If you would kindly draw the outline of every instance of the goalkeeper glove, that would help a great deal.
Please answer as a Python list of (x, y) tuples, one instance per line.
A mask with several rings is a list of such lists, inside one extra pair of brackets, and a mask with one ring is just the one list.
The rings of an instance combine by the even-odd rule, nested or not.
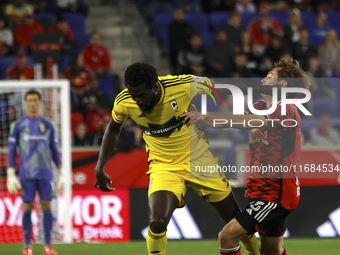
[(22, 188), (20, 183), (16, 175), (15, 174), (15, 169), (11, 167), (10, 166), (7, 170), (7, 189), (10, 193), (14, 194), (17, 193), (18, 190)]
[(63, 192), (65, 187), (65, 178), (64, 173), (62, 169), (59, 169), (59, 174), (57, 183), (57, 187), (59, 191)]

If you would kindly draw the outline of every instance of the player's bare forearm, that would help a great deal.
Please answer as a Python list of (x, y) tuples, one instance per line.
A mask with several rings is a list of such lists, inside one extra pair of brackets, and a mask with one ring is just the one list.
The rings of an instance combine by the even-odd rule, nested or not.
[(104, 171), (104, 167), (108, 160), (111, 156), (116, 146), (120, 132), (121, 128), (121, 124), (115, 122), (115, 121), (111, 120), (106, 129), (103, 138), (97, 163), (95, 170), (96, 175), (97, 174)]

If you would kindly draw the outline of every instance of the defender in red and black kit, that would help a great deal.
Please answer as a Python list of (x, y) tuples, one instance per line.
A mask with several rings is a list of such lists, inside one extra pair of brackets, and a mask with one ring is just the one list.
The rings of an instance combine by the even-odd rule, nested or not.
[[(250, 199), (250, 203), (241, 214), (236, 217), (241, 226), (250, 233), (258, 232), (265, 236), (278, 237), (283, 235), (286, 229), (286, 219), (289, 213), (297, 207), (300, 196), (298, 179), (294, 171), (294, 167), (298, 164), (300, 154), (301, 140), (301, 121), (296, 105), (286, 105), (286, 115), (281, 115), (281, 103), (279, 102), (274, 113), (264, 116), (270, 124), (265, 127), (251, 129), (249, 146), (250, 150), (250, 164), (254, 170), (250, 173), (247, 185), (246, 196)], [(254, 104), (254, 109), (263, 110), (267, 109), (267, 104), (265, 99)], [(268, 97), (264, 95), (264, 98)]]
[[(250, 167), (252, 171), (247, 182), (247, 188), (245, 196), (250, 199), (249, 203), (246, 208), (225, 226), (219, 234), (220, 254), (226, 254), (241, 255), (239, 241), (247, 235), (259, 232), (261, 239), (261, 255), (289, 255), (283, 247), (283, 235), (286, 230), (286, 222), (288, 214), (296, 208), (299, 202), (300, 194), (299, 182), (295, 173), (300, 155), (301, 137), (301, 121), (297, 107), (293, 104), (285, 104), (275, 101), (271, 95), (263, 94), (263, 99), (253, 105), (256, 110), (266, 110), (274, 106), (275, 110), (272, 114), (264, 115), (256, 115), (249, 112), (243, 115), (238, 115), (219, 113), (208, 113), (204, 115), (197, 111), (183, 114), (184, 122), (190, 119), (190, 123), (197, 123), (216, 128), (224, 128), (228, 127), (246, 129), (251, 129), (251, 136), (249, 145), (250, 151)], [(290, 58), (285, 58), (276, 63), (273, 68), (261, 82), (265, 92), (266, 86), (287, 87), (297, 87), (309, 90), (310, 85), (310, 79), (300, 67), (298, 62)], [(298, 93), (288, 93), (287, 98), (300, 98)], [(224, 119), (223, 124), (216, 124), (215, 119)], [(284, 106), (287, 114), (283, 115), (281, 111)]]

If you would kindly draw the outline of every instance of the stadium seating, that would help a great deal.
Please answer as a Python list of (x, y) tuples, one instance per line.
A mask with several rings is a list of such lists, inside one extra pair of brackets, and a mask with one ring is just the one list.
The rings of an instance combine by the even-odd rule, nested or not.
[(113, 89), (114, 83), (114, 78), (111, 74), (110, 76), (106, 76), (100, 77), (97, 78), (99, 83), (99, 90), (105, 94), (107, 94), (106, 95), (110, 101), (113, 101), (116, 96), (116, 95)]
[[(168, 33), (167, 28), (170, 22), (174, 20), (173, 14), (171, 13), (160, 13), (156, 15), (155, 16), (154, 21), (158, 36), (159, 36), (161, 44), (163, 47), (168, 48), (169, 44), (168, 39)], [(194, 27), (195, 31), (203, 37), (205, 33), (207, 33), (209, 29), (208, 17), (205, 13), (195, 12), (191, 13), (187, 13), (185, 16), (185, 20), (187, 21)]]
[(15, 63), (15, 57), (7, 56), (9, 57), (1, 57), (0, 65), (0, 69), (1, 79), (5, 79), (6, 75), (6, 71), (9, 66)]
[(89, 37), (85, 32), (85, 19), (81, 14), (71, 13), (64, 13), (63, 16), (68, 20), (69, 26), (73, 29), (75, 37), (74, 43), (75, 45), (75, 51), (78, 55), (80, 53), (83, 47), (89, 44)]
[(168, 48), (169, 44), (168, 39), (167, 27), (172, 20), (173, 22), (173, 14), (171, 13), (160, 13), (155, 16), (154, 21), (158, 36), (159, 36), (161, 44), (163, 47)]
[(205, 13), (195, 12), (190, 12), (192, 13), (187, 13), (185, 16), (185, 20), (193, 25), (195, 31), (201, 35), (202, 35), (207, 32), (208, 32), (209, 28), (208, 18), (206, 14)]
[(222, 12), (215, 12), (211, 13), (209, 17), (209, 21), (211, 25), (212, 29), (212, 31), (216, 33), (217, 32), (220, 30), (222, 30), (226, 24), (229, 18), (229, 12), (224, 12), (220, 11)]
[(84, 34), (83, 35), (77, 38), (76, 37), (74, 43), (75, 51), (78, 55), (79, 54), (83, 48), (89, 44), (90, 36), (91, 35)]
[[(160, 13), (156, 15), (155, 14), (154, 21), (158, 36), (159, 36), (161, 44), (163, 47), (168, 48), (169, 44), (168, 40), (167, 27), (174, 19), (174, 18), (172, 13)], [(186, 14), (185, 19), (187, 21), (191, 24), (192, 24), (196, 32), (200, 34), (202, 36), (207, 32), (208, 32), (209, 25), (207, 15), (203, 13), (197, 13), (190, 13)]]
[(73, 13), (63, 13), (63, 17), (65, 17), (66, 18), (68, 22), (70, 27), (73, 29), (75, 37), (76, 40), (82, 37), (85, 33), (85, 21), (83, 16), (79, 14)]
[[(309, 117), (307, 118), (303, 118), (301, 119), (302, 125), (301, 127), (303, 131), (308, 132), (313, 128), (315, 128), (319, 126), (320, 124), (320, 122), (318, 118)], [(333, 127), (336, 126), (340, 126), (340, 118), (338, 117), (334, 117), (336, 118), (332, 118), (331, 126)]]
[[(194, 28), (197, 33), (202, 34), (208, 31), (208, 19), (206, 14), (197, 12), (198, 13), (193, 12), (195, 13), (187, 13), (185, 16), (185, 20), (191, 24)], [(161, 13), (156, 15), (154, 21), (158, 32), (163, 31), (161, 30), (166, 31), (169, 23), (174, 20), (173, 15), (172, 13)]]
[(215, 34), (210, 32), (207, 32), (203, 34), (202, 37), (202, 44), (203, 48), (207, 48), (208, 47), (214, 42), (215, 38)]
[(278, 20), (281, 26), (283, 27), (287, 24), (289, 16), (288, 17), (288, 13), (280, 11), (273, 11), (271, 12), (270, 12), (269, 16)]
[(111, 76), (105, 76), (103, 77), (98, 77), (99, 86), (99, 90), (103, 92), (104, 93), (108, 93), (112, 91), (113, 89), (113, 77)]
[(241, 20), (242, 24), (246, 27), (248, 26), (249, 22), (256, 18), (257, 18), (257, 13), (242, 13), (241, 16)]
[(337, 116), (338, 110), (338, 103), (336, 98), (324, 97), (317, 97), (313, 99), (314, 110), (316, 118), (317, 117), (319, 117), (324, 114), (327, 114), (333, 117)]
[(340, 117), (336, 117), (332, 119), (331, 126), (334, 126), (332, 127), (336, 126), (340, 126)]
[(62, 55), (60, 59), (58, 65), (59, 63), (58, 67), (59, 65), (59, 72), (64, 73), (68, 66), (69, 66), (71, 58), (69, 57), (71, 56), (66, 55)]
[(333, 11), (335, 12), (328, 12), (327, 14), (329, 23), (330, 23), (332, 27), (333, 27), (337, 30), (338, 34), (339, 37), (340, 33), (340, 12)]
[(307, 118), (302, 118), (301, 120), (301, 124), (302, 122), (301, 128), (303, 131), (308, 132), (313, 128), (318, 127), (319, 124), (319, 120), (317, 118), (309, 117)]
[(36, 13), (35, 12), (34, 17), (37, 21), (40, 21), (42, 19), (50, 19), (54, 21), (56, 21), (56, 19), (57, 19), (55, 14), (51, 13)]
[(303, 25), (308, 28), (314, 24), (315, 17), (315, 13), (313, 12), (301, 12), (302, 22), (303, 20)]
[(340, 77), (335, 75), (336, 76), (327, 79), (328, 82), (331, 87), (337, 92), (337, 96), (340, 97)]

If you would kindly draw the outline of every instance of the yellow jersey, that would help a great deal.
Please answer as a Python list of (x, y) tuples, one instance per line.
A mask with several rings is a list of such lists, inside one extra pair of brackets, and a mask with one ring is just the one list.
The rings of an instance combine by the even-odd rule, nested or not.
[(112, 113), (112, 117), (115, 122), (121, 123), (129, 116), (139, 127), (143, 134), (143, 138), (146, 143), (146, 150), (149, 156), (149, 162), (160, 162), (172, 164), (177, 164), (187, 163), (191, 160), (198, 157), (207, 150), (209, 146), (206, 138), (203, 132), (194, 125), (188, 126), (182, 123), (182, 119), (180, 115), (188, 111), (193, 97), (198, 94), (201, 94), (208, 90), (204, 84), (212, 86), (212, 82), (207, 77), (199, 77), (192, 75), (180, 75), (178, 76), (169, 75), (158, 77), (158, 83), (160, 87), (161, 95), (160, 99), (155, 106), (152, 112), (147, 114), (142, 112), (130, 95), (126, 88), (118, 94), (114, 102)]

